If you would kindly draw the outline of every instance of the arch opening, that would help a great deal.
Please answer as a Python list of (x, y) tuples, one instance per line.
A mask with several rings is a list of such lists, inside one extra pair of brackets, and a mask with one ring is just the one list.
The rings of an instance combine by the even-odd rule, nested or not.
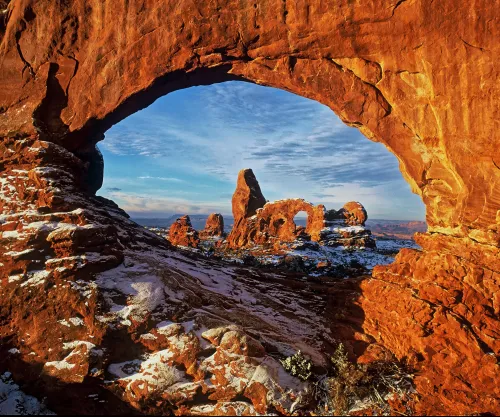
[[(399, 172), (396, 159), (381, 145), (366, 140), (357, 130), (344, 124), (326, 107), (316, 102), (281, 90), (233, 81), (177, 91), (160, 99), (148, 108), (111, 128), (100, 146), (107, 161), (104, 188), (98, 193), (115, 201), (131, 215), (133, 219), (163, 236), (169, 236), (169, 225), (185, 214), (189, 215), (192, 229), (200, 233), (202, 247), (212, 255), (219, 250), (204, 243), (204, 236), (210, 236), (210, 244), (228, 237), (232, 250), (257, 245), (256, 255), (264, 244), (276, 247), (276, 253), (283, 255), (295, 249), (289, 245), (296, 240), (319, 242), (321, 247), (349, 248), (349, 257), (359, 248), (373, 249), (375, 245), (363, 220), (357, 229), (340, 214), (336, 224), (327, 224), (327, 216), (315, 206), (324, 205), (334, 213), (349, 201), (364, 200), (369, 212), (375, 207), (375, 217), (383, 217), (384, 209), (404, 205), (405, 198), (409, 199), (404, 210), (390, 212), (388, 217), (397, 218), (399, 213), (409, 216), (418, 202), (422, 219), (424, 210), (418, 197), (410, 193)], [(250, 166), (258, 173), (260, 184), (270, 202), (266, 205), (262, 195), (257, 227), (238, 220), (234, 214), (234, 189), (238, 170)], [(226, 225), (234, 225), (217, 233), (217, 240), (206, 224), (208, 213), (221, 213)], [(387, 251), (364, 263), (371, 267), (377, 263), (390, 263)], [(399, 199), (394, 197), (394, 188), (405, 190)], [(400, 247), (417, 247), (409, 238)], [(399, 221), (402, 228), (406, 220), (417, 220), (408, 217)], [(383, 221), (376, 224), (382, 229)], [(331, 228), (328, 238), (326, 228)]]
[(295, 234), (298, 238), (305, 239), (310, 239), (310, 237), (307, 232), (308, 218), (308, 214), (305, 210), (300, 210), (294, 215), (293, 220), (295, 227)]

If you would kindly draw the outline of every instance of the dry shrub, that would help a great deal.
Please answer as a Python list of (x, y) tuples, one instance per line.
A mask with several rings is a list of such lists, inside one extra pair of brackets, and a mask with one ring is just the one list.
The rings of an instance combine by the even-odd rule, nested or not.
[[(322, 377), (315, 383), (315, 395), (318, 405), (315, 415), (345, 415), (355, 410), (366, 409), (371, 409), (374, 414), (383, 415), (391, 415), (391, 410), (387, 401), (390, 395), (396, 395), (402, 398), (413, 392), (413, 374), (399, 362), (380, 361), (365, 365), (354, 364), (349, 361), (343, 345), (339, 344), (331, 359), (332, 368), (329, 374)], [(411, 414), (411, 410), (407, 408), (406, 416)]]
[(154, 394), (161, 394), (178, 380), (179, 376), (175, 368), (167, 364), (162, 362), (158, 362), (155, 367), (154, 380), (155, 378), (154, 390)]

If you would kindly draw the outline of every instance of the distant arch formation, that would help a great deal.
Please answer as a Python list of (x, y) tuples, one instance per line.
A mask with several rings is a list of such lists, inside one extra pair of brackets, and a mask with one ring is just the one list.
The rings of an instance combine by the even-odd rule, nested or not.
[(325, 208), (322, 204), (315, 206), (303, 199), (297, 198), (282, 200), (267, 203), (257, 210), (256, 214), (249, 218), (243, 218), (235, 221), (235, 225), (228, 237), (228, 242), (232, 247), (237, 248), (249, 245), (260, 244), (268, 244), (271, 242), (291, 242), (297, 238), (297, 229), (294, 220), (295, 215), (302, 211), (307, 214), (306, 228), (302, 231), (307, 234), (312, 240), (317, 241), (320, 239), (322, 229), (325, 227)]
[[(500, 162), (498, 127), (499, 66), (494, 64), (499, 52), (499, 27), (490, 16), (498, 15), (493, 2), (376, 0), (368, 2), (334, 1), (266, 1), (246, 2), (124, 0), (55, 2), (47, 0), (12, 0), (0, 29), (0, 135), (3, 139), (0, 169), (3, 179), (13, 185), (13, 170), (30, 170), (30, 178), (40, 189), (34, 193), (28, 186), (19, 203), (4, 199), (2, 210), (22, 214), (29, 204), (49, 212), (66, 209), (60, 197), (73, 192), (81, 194), (70, 203), (72, 208), (85, 206), (86, 192), (99, 189), (102, 179), (102, 160), (94, 147), (109, 127), (168, 92), (190, 86), (239, 79), (288, 90), (328, 105), (345, 123), (359, 128), (368, 138), (384, 143), (399, 159), (402, 174), (426, 204), (429, 233), (417, 238), (424, 252), (408, 251), (400, 254), (392, 266), (375, 268), (374, 279), (364, 282), (365, 331), (401, 357), (423, 358), (425, 372), (418, 382), (419, 392), (427, 399), (420, 407), (457, 413), (498, 410), (499, 398), (498, 365), (489, 358), (500, 356), (499, 322)], [(28, 149), (37, 139), (66, 148), (50, 158), (36, 156)], [(61, 178), (39, 169), (54, 163), (54, 157), (71, 172), (63, 186), (56, 187)], [(22, 261), (5, 260), (10, 243), (4, 239), (0, 253), (4, 268), (24, 268)], [(58, 248), (70, 250), (85, 244), (86, 239), (72, 246), (61, 235)], [(93, 250), (114, 251), (93, 241)], [(76, 215), (68, 217), (74, 222), (84, 221)]]

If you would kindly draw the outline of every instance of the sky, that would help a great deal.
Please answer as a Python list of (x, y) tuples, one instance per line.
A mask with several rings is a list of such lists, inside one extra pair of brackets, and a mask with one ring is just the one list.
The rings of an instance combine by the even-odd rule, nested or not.
[(288, 198), (303, 198), (315, 204), (324, 204), (327, 209), (339, 209), (348, 201), (360, 201), (367, 210), (369, 218), (401, 220), (425, 220), (425, 208), (419, 196), (413, 194), (399, 171), (397, 159), (381, 144), (370, 141), (355, 128), (346, 126), (329, 108), (319, 103), (285, 91), (244, 82), (231, 81), (207, 86), (194, 87), (174, 92), (162, 97), (147, 108), (128, 117), (108, 130), (103, 141), (98, 144), (105, 161), (104, 183), (98, 194), (114, 201), (134, 218), (155, 217), (168, 217), (173, 214), (207, 214), (213, 212), (231, 215), (231, 198), (235, 188), (238, 171), (244, 168), (253, 168), (265, 198), (270, 201)]

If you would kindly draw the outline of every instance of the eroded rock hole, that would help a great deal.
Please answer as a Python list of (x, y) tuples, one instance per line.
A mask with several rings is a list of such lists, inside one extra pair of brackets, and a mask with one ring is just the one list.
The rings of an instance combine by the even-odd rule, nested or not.
[[(410, 193), (398, 170), (396, 159), (380, 145), (368, 141), (355, 129), (345, 126), (330, 110), (315, 102), (277, 90), (239, 82), (227, 82), (210, 86), (192, 88), (169, 94), (145, 110), (135, 114), (109, 130), (100, 146), (107, 160), (102, 195), (116, 200), (136, 221), (183, 250), (194, 251), (210, 258), (224, 259), (233, 262), (242, 261), (247, 265), (279, 268), (316, 276), (349, 277), (367, 273), (377, 264), (390, 263), (401, 247), (418, 247), (412, 240), (413, 231), (425, 231), (422, 202)], [(376, 217), (402, 217), (403, 221), (372, 220), (372, 209)], [(397, 210), (390, 202), (394, 199), (408, 210)], [(371, 152), (372, 160), (366, 161), (366, 152)], [(404, 221), (411, 215), (413, 223)], [(128, 142), (118, 140), (128, 136)]]
[(306, 228), (307, 230), (307, 221), (308, 217), (306, 211), (298, 211), (293, 218), (293, 220), (295, 228), (295, 235), (299, 238), (306, 239), (306, 240), (310, 239), (310, 237), (307, 233)]

